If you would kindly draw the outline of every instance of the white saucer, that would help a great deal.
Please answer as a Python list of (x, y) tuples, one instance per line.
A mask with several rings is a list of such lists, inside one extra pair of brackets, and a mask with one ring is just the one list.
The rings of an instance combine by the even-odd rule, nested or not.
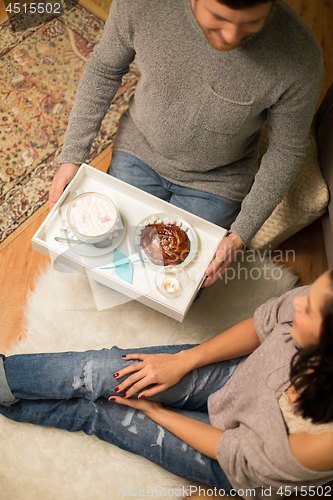
[[(120, 227), (116, 231), (120, 234), (116, 237), (114, 237), (110, 240), (107, 239), (100, 243), (95, 244), (85, 243), (75, 243), (73, 242), (67, 243), (68, 247), (74, 252), (82, 256), (89, 257), (96, 257), (105, 255), (109, 253), (119, 246), (123, 240), (126, 233), (126, 228), (125, 219), (118, 209), (120, 216), (121, 220), (116, 224)], [(109, 241), (110, 245), (106, 247), (100, 247), (94, 245), (101, 245), (105, 242)], [(68, 233), (65, 231), (66, 237), (68, 237)]]

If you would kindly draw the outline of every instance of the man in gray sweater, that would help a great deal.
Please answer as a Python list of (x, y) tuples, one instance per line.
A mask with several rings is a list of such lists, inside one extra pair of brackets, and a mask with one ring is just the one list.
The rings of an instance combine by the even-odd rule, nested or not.
[[(91, 145), (98, 132), (102, 121), (131, 62), (136, 58), (141, 76), (127, 112), (121, 117), (109, 173), (119, 178), (228, 229), (230, 233), (221, 243), (206, 273), (208, 277), (204, 286), (209, 286), (224, 272), (236, 251), (248, 243), (282, 199), (295, 177), (305, 153), (309, 129), (320, 90), (322, 75), (322, 54), (312, 32), (295, 12), (282, 0), (113, 0), (101, 42), (94, 50), (86, 66), (78, 88), (61, 156), (62, 165), (53, 182), (50, 192), (50, 206), (58, 199), (67, 183), (73, 178), (79, 166), (88, 157)], [(258, 144), (261, 126), (267, 118), (270, 123), (269, 146), (258, 171)]]

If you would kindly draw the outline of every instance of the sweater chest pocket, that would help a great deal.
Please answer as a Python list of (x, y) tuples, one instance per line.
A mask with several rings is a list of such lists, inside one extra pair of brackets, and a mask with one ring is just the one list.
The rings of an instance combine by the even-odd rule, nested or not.
[(203, 128), (215, 133), (232, 135), (237, 134), (246, 121), (251, 112), (254, 99), (244, 102), (235, 101), (222, 96), (209, 87), (201, 98), (201, 103), (195, 114), (194, 122), (196, 127)]

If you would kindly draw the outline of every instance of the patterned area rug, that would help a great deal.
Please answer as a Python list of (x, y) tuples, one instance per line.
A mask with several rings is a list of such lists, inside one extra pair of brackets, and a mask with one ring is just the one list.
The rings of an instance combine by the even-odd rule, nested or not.
[[(77, 86), (85, 64), (94, 46), (101, 38), (104, 22), (93, 14), (72, 0), (68, 0), (66, 12), (57, 17), (48, 16), (31, 26), (24, 25), (21, 14), (0, 26), (0, 139), (0, 250), (6, 245), (5, 241), (42, 206), (46, 203), (50, 185), (59, 165), (58, 160)], [(119, 119), (128, 106), (128, 102), (134, 91), (139, 74), (134, 64), (129, 74), (125, 77), (122, 85), (102, 124), (100, 132), (93, 144), (87, 163), (91, 163), (94, 159), (112, 145)]]

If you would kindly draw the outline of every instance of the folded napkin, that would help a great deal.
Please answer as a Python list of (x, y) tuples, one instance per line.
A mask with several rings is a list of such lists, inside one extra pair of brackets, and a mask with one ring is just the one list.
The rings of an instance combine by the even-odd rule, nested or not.
[(120, 251), (116, 248), (113, 252), (113, 265), (109, 267), (104, 267), (100, 269), (115, 269), (118, 276), (125, 281), (132, 284), (133, 280), (133, 272), (132, 263), (142, 261), (146, 259), (137, 259), (132, 261)]

